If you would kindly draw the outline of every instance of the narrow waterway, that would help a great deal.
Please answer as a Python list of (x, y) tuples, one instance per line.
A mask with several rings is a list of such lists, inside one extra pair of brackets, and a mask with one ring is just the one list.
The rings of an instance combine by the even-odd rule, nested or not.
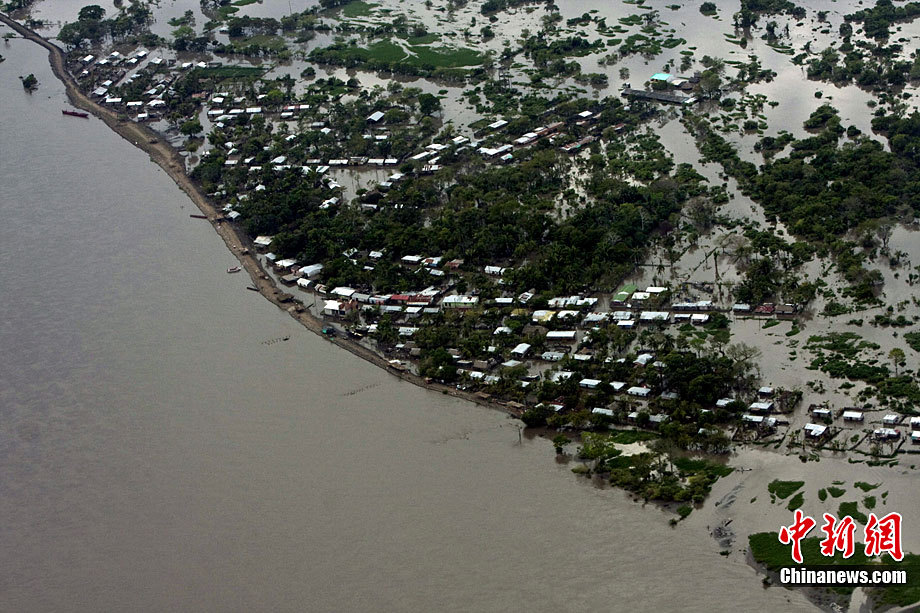
[[(224, 272), (235, 261), (208, 224), (188, 217), (197, 211), (163, 172), (97, 120), (61, 116), (66, 101), (41, 49), (20, 39), (0, 46), (0, 217), (0, 348), (0, 611), (506, 611), (813, 610), (799, 593), (765, 588), (740, 554), (724, 559), (704, 528), (692, 525), (668, 528), (669, 514), (631, 502), (622, 492), (595, 488), (555, 461), (547, 441), (520, 439), (517, 423), (500, 414), (408, 385), (310, 334), (256, 293), (245, 291), (246, 278)], [(23, 92), (17, 77), (33, 72), (41, 84), (32, 96)]]

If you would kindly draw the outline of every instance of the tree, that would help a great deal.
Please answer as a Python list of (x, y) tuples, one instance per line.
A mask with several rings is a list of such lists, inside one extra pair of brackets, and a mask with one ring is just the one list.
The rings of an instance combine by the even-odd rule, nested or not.
[(888, 355), (889, 358), (892, 362), (895, 369), (895, 375), (898, 376), (898, 370), (899, 366), (903, 364), (905, 360), (905, 354), (903, 350), (896, 347), (891, 350)]
[(699, 85), (701, 90), (707, 97), (712, 98), (719, 92), (722, 82), (716, 71), (710, 69), (703, 72), (700, 79)]
[(36, 88), (38, 83), (37, 79), (31, 72), (28, 76), (24, 77), (20, 77), (23, 86), (25, 90), (31, 93)]
[(429, 115), (441, 109), (441, 105), (440, 100), (434, 95), (427, 93), (423, 93), (418, 96), (418, 100), (420, 112), (424, 115)]
[(566, 435), (562, 434), (557, 434), (552, 440), (557, 456), (563, 453), (565, 445), (571, 443), (571, 439), (569, 439)]
[(83, 21), (91, 20), (98, 21), (104, 17), (105, 13), (105, 9), (98, 5), (87, 5), (80, 9), (78, 16), (78, 20)]
[(192, 136), (201, 132), (202, 131), (202, 127), (200, 123), (197, 119), (193, 119), (183, 123), (180, 127), (180, 132), (185, 135)]

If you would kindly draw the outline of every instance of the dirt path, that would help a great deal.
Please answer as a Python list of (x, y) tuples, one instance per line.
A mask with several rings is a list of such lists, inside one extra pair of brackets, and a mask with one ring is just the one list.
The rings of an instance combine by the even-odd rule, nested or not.
[(270, 301), (287, 312), (309, 330), (326, 338), (338, 346), (402, 379), (419, 386), (506, 412), (514, 414), (506, 407), (452, 387), (428, 382), (420, 376), (393, 368), (385, 357), (364, 346), (345, 338), (322, 336), (323, 321), (306, 311), (295, 310), (290, 302), (281, 301), (286, 292), (281, 292), (254, 254), (253, 245), (247, 236), (235, 224), (218, 221), (223, 216), (185, 172), (184, 161), (173, 147), (147, 126), (127, 120), (121, 120), (116, 113), (96, 103), (83, 92), (67, 69), (64, 52), (57, 46), (10, 18), (5, 13), (0, 13), (0, 20), (25, 38), (49, 50), (49, 59), (53, 73), (63, 84), (71, 104), (96, 116), (115, 132), (149, 155), (152, 161), (159, 165), (188, 196), (208, 219), (214, 228), (251, 278), (253, 286)]

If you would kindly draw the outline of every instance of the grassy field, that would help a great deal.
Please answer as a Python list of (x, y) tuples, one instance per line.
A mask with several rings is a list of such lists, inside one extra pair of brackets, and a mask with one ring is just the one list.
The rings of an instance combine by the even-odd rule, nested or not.
[(781, 499), (787, 498), (797, 491), (804, 485), (804, 481), (789, 481), (773, 480), (768, 486), (768, 490), (770, 494)]
[(327, 57), (331, 56), (337, 58), (342, 63), (384, 62), (389, 64), (404, 63), (420, 67), (430, 66), (436, 68), (458, 68), (476, 66), (482, 64), (482, 57), (477, 51), (465, 48), (457, 49), (444, 47), (438, 48), (408, 45), (409, 52), (398, 44), (388, 40), (374, 42), (366, 48), (352, 47), (323, 50)]
[(235, 41), (234, 46), (238, 48), (244, 48), (251, 45), (256, 45), (276, 51), (281, 51), (287, 48), (287, 43), (283, 37), (275, 35), (256, 35), (241, 40)]
[(255, 78), (260, 76), (265, 70), (255, 67), (231, 66), (223, 66), (214, 68), (201, 68), (195, 69), (199, 76), (203, 78), (233, 79), (238, 78)]
[(342, 9), (342, 16), (346, 18), (358, 18), (371, 16), (373, 9), (379, 5), (360, 1), (362, 0), (356, 0), (345, 5)]
[[(920, 556), (907, 553), (901, 563), (893, 563), (890, 558), (883, 558), (883, 562), (907, 571), (908, 584), (887, 586), (882, 588), (871, 588), (871, 593), (878, 605), (906, 606), (920, 601)], [(776, 532), (754, 533), (749, 538), (750, 551), (755, 560), (771, 571), (778, 571), (781, 567), (792, 566), (791, 546), (780, 543)], [(844, 559), (839, 551), (833, 558), (823, 556), (820, 552), (820, 537), (804, 538), (801, 543), (804, 565), (865, 565), (869, 563), (861, 544), (857, 543), (856, 550), (850, 558)], [(844, 594), (850, 593), (853, 588), (834, 588), (833, 591)]]

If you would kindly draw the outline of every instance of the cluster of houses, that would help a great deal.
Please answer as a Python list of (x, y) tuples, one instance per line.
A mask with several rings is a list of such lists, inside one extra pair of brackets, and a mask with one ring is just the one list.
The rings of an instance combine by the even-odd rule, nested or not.
[[(834, 418), (834, 413), (828, 406), (813, 406), (808, 409), (813, 418), (825, 423), (818, 423), (809, 422), (803, 428), (806, 438), (811, 440), (820, 441), (830, 434), (829, 425)], [(901, 440), (901, 431), (895, 427), (902, 424), (904, 417), (898, 414), (888, 413), (881, 418), (882, 427), (874, 428), (871, 435), (873, 440), (881, 442), (895, 442)], [(866, 416), (862, 409), (854, 407), (847, 407), (838, 413), (845, 423), (853, 425), (859, 425), (865, 422)], [(909, 419), (910, 439), (913, 444), (920, 444), (920, 416), (914, 416)]]
[[(138, 121), (152, 120), (159, 117), (158, 111), (167, 104), (163, 96), (177, 77), (173, 74), (161, 75), (152, 88), (144, 93), (142, 99), (126, 100), (122, 97), (109, 94), (116, 87), (130, 84), (141, 77), (142, 68), (154, 70), (161, 65), (174, 65), (176, 60), (165, 60), (159, 57), (149, 57), (149, 52), (141, 49), (128, 56), (116, 51), (102, 58), (90, 54), (79, 59), (80, 68), (76, 73), (77, 79), (84, 83), (92, 82), (97, 86), (89, 93), (100, 103), (132, 114), (134, 119)], [(190, 62), (188, 68), (193, 66)]]

